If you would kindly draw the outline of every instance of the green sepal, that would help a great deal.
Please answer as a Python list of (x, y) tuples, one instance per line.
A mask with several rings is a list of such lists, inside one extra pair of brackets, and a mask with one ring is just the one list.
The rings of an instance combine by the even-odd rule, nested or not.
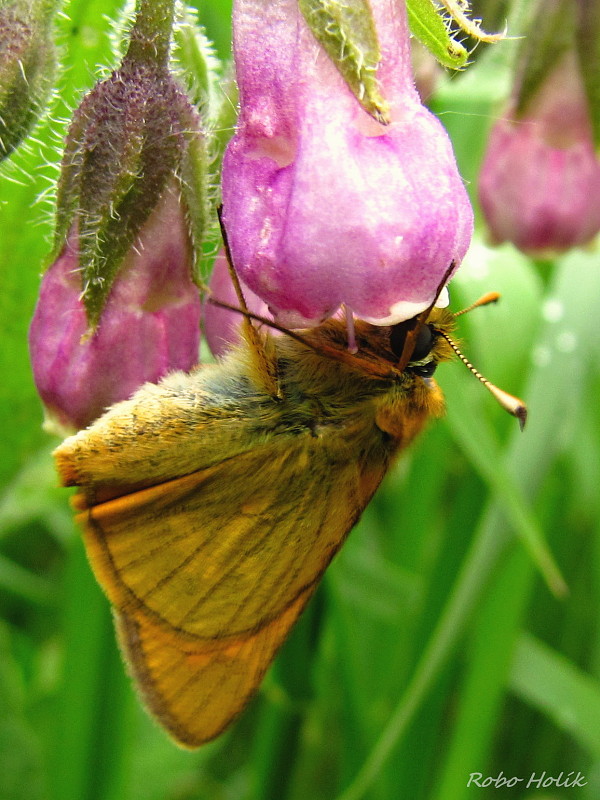
[(74, 221), (79, 199), (79, 193), (77, 187), (77, 176), (81, 166), (81, 153), (79, 143), (85, 129), (86, 121), (84, 117), (75, 113), (71, 123), (66, 141), (62, 160), (60, 176), (57, 184), (55, 222), (52, 249), (48, 257), (46, 266), (49, 267), (58, 257), (64, 246)]
[[(169, 89), (173, 88), (168, 79), (148, 84), (148, 103), (127, 121), (120, 137), (120, 149), (115, 141), (110, 141), (110, 131), (105, 131), (103, 143), (98, 136), (86, 152), (79, 177), (79, 248), (83, 287), (83, 298), (91, 328), (96, 327), (114, 280), (130, 248), (177, 169), (181, 148), (185, 147), (183, 125), (169, 107), (179, 99), (175, 94), (169, 99)], [(118, 169), (109, 170), (109, 165)]]
[(580, 68), (588, 101), (590, 118), (594, 140), (597, 149), (600, 148), (600, 4), (596, 2), (583, 2), (578, 4), (581, 10), (581, 15), (576, 36)]
[(203, 120), (209, 123), (217, 117), (219, 101), (218, 81), (221, 71), (221, 65), (214, 48), (197, 18), (197, 11), (186, 6), (178, 13), (173, 33), (172, 65), (176, 74), (183, 80), (190, 101), (201, 109)]
[[(82, 296), (90, 325), (93, 329), (97, 324), (115, 278), (129, 249), (157, 201), (164, 187), (164, 181), (145, 179), (143, 169), (143, 136), (133, 125), (122, 143), (126, 146), (115, 154), (120, 170), (116, 173), (101, 175), (98, 169), (99, 160), (93, 150), (85, 152), (79, 179), (79, 260), (83, 290)], [(100, 179), (110, 176), (111, 183), (103, 186)]]
[[(181, 165), (181, 184), (189, 233), (193, 243), (194, 261), (193, 279), (202, 290), (208, 279), (214, 256), (214, 245), (219, 235), (216, 213), (220, 200), (219, 174), (224, 150), (234, 130), (237, 118), (237, 85), (234, 79), (222, 78), (222, 66), (212, 45), (198, 19), (196, 10), (182, 3), (176, 20), (173, 37), (172, 68), (186, 88), (189, 99), (198, 109), (203, 126), (203, 136), (196, 135), (199, 121), (190, 109), (188, 148)], [(209, 239), (213, 246), (202, 247)]]
[(78, 248), (83, 300), (91, 329), (97, 325), (115, 278), (129, 250), (169, 182), (177, 179), (178, 169), (187, 147), (186, 136), (190, 124), (188, 101), (169, 74), (167, 68), (132, 64), (126, 60), (122, 67), (88, 94), (74, 114), (67, 138), (57, 196), (56, 230), (52, 258), (58, 256), (75, 222), (78, 230)]
[(409, 26), (412, 33), (434, 56), (443, 66), (457, 70), (463, 68), (467, 62), (468, 52), (464, 46), (452, 37), (439, 11), (431, 0), (406, 0)]
[(10, 155), (21, 143), (29, 133), (43, 111), (53, 86), (56, 58), (53, 40), (53, 18), (58, 5), (57, 0), (32, 0), (20, 1), (0, 0), (0, 161)]
[(527, 109), (529, 103), (535, 96), (551, 71), (558, 63), (565, 52), (574, 46), (575, 38), (575, 21), (573, 0), (558, 0), (550, 4), (544, 1), (539, 3), (527, 35), (522, 44), (518, 67), (519, 78), (516, 105), (516, 115), (522, 115)]
[[(218, 188), (222, 160), (227, 145), (235, 130), (239, 98), (239, 93), (234, 71), (233, 64), (229, 63), (225, 67), (223, 76), (220, 83), (220, 95), (215, 117), (211, 127), (207, 132), (210, 158), (210, 169), (212, 174), (216, 175), (215, 184)], [(217, 191), (215, 207), (220, 204), (220, 195)]]
[(389, 111), (387, 102), (381, 93), (376, 73), (381, 56), (375, 25), (368, 0), (348, 0), (342, 3), (337, 0), (299, 0), (299, 8), (314, 36), (323, 47), (336, 66), (348, 86), (366, 112), (378, 121), (385, 124), (389, 123)]
[(208, 199), (211, 193), (210, 177), (206, 138), (199, 132), (199, 119), (190, 107), (187, 113), (182, 113), (182, 122), (188, 123), (185, 129), (186, 152), (181, 160), (178, 176), (183, 197), (189, 234), (192, 241), (193, 253), (193, 280), (202, 288), (206, 276), (201, 275), (202, 255), (202, 246), (211, 223), (211, 214)]

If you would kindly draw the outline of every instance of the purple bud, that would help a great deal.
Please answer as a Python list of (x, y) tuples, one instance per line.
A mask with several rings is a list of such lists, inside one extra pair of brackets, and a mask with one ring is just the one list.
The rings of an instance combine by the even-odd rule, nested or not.
[(224, 216), (236, 268), (246, 284), (269, 304), (280, 322), (292, 327), (317, 324), (345, 303), (358, 317), (382, 324), (411, 317), (430, 303), (451, 262), (461, 263), (472, 235), (472, 210), (457, 169), (449, 139), (439, 122), (421, 104), (412, 79), (406, 12), (403, 2), (372, 0), (371, 5), (381, 56), (377, 71), (379, 87), (389, 109), (390, 125), (380, 124), (363, 109), (299, 13), (296, 0), (237, 0), (234, 11), (234, 46), (241, 105), (238, 129), (225, 154), (222, 179)]
[[(208, 300), (204, 302), (203, 311), (204, 334), (212, 353), (217, 356), (221, 356), (234, 344), (238, 343), (241, 339), (240, 326), (244, 316), (240, 313), (221, 308)], [(240, 304), (230, 276), (225, 255), (221, 250), (215, 261), (209, 284), (211, 297), (238, 308)], [(267, 305), (258, 296), (245, 286), (242, 286), (245, 301), (249, 310), (261, 316), (270, 317)]]
[(187, 370), (198, 361), (200, 305), (198, 290), (191, 278), (192, 248), (178, 190), (171, 188), (164, 193), (127, 256), (115, 281), (95, 332), (88, 334), (88, 323), (81, 295), (77, 230), (74, 226), (62, 252), (44, 276), (40, 295), (30, 330), (30, 349), (35, 382), (46, 408), (48, 428), (77, 429), (88, 425), (113, 403), (126, 398), (145, 381), (156, 381), (173, 368)]
[(526, 253), (547, 255), (589, 242), (600, 229), (600, 162), (596, 156), (585, 94), (574, 52), (569, 51), (547, 77), (519, 116), (510, 109), (493, 127), (480, 175), (479, 198), (494, 243), (509, 241)]
[(55, 53), (52, 24), (57, 5), (56, 0), (13, 0), (0, 3), (0, 160), (9, 155), (28, 134), (42, 112), (51, 89), (55, 63)]

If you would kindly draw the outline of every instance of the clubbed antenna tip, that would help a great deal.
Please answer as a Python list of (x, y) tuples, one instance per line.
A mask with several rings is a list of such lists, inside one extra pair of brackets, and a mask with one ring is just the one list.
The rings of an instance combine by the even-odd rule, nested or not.
[(458, 357), (475, 377), (489, 390), (503, 408), (518, 419), (520, 429), (523, 430), (527, 419), (527, 409), (525, 404), (520, 399), (497, 387), (482, 375), (475, 368), (462, 353), (452, 339), (442, 331), (438, 332), (444, 337), (455, 353)]

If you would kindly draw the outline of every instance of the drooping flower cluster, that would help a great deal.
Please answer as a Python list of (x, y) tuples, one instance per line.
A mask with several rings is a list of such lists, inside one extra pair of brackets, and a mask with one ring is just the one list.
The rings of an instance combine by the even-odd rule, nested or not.
[[(379, 325), (407, 319), (429, 305), (444, 278), (461, 263), (472, 234), (472, 212), (445, 130), (420, 101), (414, 84), (405, 4), (394, 0), (355, 0), (327, 5), (309, 0), (236, 0), (234, 15), (236, 68), (241, 108), (237, 130), (224, 156), (222, 185), (224, 216), (235, 264), (253, 308), (291, 327), (315, 325), (345, 306), (355, 315)], [(67, 138), (58, 195), (54, 262), (45, 276), (30, 335), (34, 377), (51, 417), (63, 427), (83, 427), (112, 403), (129, 395), (142, 381), (155, 381), (172, 368), (189, 369), (197, 360), (200, 306), (194, 282), (202, 232), (206, 226), (206, 158), (198, 117), (167, 66), (175, 0), (138, 0), (129, 46), (120, 68), (88, 94), (74, 115)], [(217, 352), (240, 322), (240, 314), (222, 328), (227, 312), (209, 305), (206, 319), (208, 339)], [(223, 260), (218, 260), (211, 289), (227, 299), (229, 277)]]

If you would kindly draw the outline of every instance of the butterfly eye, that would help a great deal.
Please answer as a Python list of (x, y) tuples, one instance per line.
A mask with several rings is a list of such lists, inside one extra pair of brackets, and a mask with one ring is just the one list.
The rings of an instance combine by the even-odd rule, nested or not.
[[(428, 324), (422, 325), (417, 335), (415, 346), (410, 358), (411, 362), (423, 360), (431, 351), (435, 336), (433, 329)], [(414, 326), (414, 320), (409, 320), (393, 326), (390, 335), (390, 347), (393, 352), (399, 359), (402, 353), (406, 337), (408, 333)]]
[(428, 325), (423, 325), (420, 329), (417, 338), (416, 344), (411, 357), (411, 361), (419, 361), (426, 357), (431, 351), (435, 336), (432, 328)]

